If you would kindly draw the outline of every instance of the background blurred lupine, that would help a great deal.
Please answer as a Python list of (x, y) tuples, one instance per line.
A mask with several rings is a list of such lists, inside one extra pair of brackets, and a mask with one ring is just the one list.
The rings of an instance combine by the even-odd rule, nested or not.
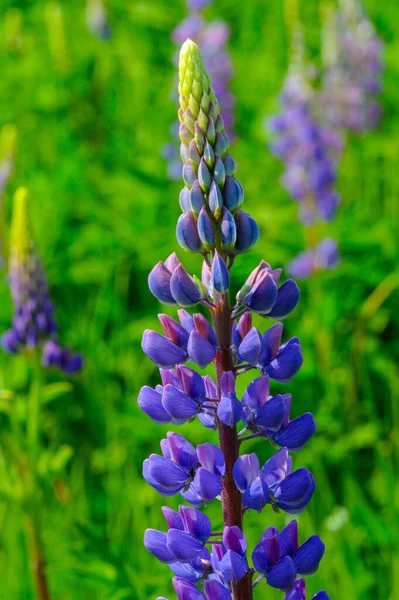
[[(299, 300), (299, 289), (293, 280), (287, 280), (278, 287), (282, 269), (274, 269), (263, 260), (252, 272), (236, 297), (237, 303), (230, 309), (230, 271), (236, 257), (252, 248), (260, 236), (257, 224), (241, 207), (244, 197), (243, 188), (235, 178), (235, 164), (228, 152), (228, 140), (216, 95), (199, 49), (190, 39), (181, 48), (179, 66), (180, 132), (184, 187), (179, 198), (183, 213), (177, 223), (176, 235), (181, 247), (203, 256), (202, 278), (191, 277), (175, 254), (156, 265), (149, 275), (149, 289), (162, 304), (185, 307), (178, 312), (180, 323), (165, 315), (159, 315), (164, 335), (146, 329), (142, 342), (143, 351), (160, 369), (162, 385), (141, 388), (138, 400), (140, 407), (155, 423), (180, 425), (198, 416), (204, 426), (218, 431), (219, 446), (206, 442), (194, 447), (182, 436), (170, 431), (161, 442), (161, 455), (153, 454), (143, 463), (143, 474), (148, 483), (164, 496), (180, 495), (193, 506), (180, 505), (177, 512), (166, 506), (162, 508), (168, 531), (146, 529), (144, 541), (146, 548), (162, 562), (168, 564), (175, 575), (173, 584), (179, 600), (248, 600), (253, 598), (253, 588), (265, 579), (270, 586), (287, 592), (291, 599), (304, 588), (300, 579), (295, 583), (297, 575), (307, 575), (315, 572), (324, 553), (324, 544), (316, 534), (299, 546), (297, 523), (294, 519), (280, 531), (275, 527), (268, 527), (252, 553), (253, 568), (249, 566), (242, 515), (251, 509), (260, 512), (268, 503), (276, 511), (297, 514), (306, 509), (316, 486), (312, 475), (305, 467), (293, 470), (290, 452), (300, 450), (314, 434), (316, 424), (310, 412), (290, 421), (291, 394), (270, 394), (271, 380), (287, 383), (299, 369), (303, 360), (299, 339), (293, 338), (280, 345), (284, 326), (278, 321), (262, 335), (252, 324), (252, 314), (281, 320), (295, 308)], [(262, 467), (256, 454), (240, 454), (242, 443), (256, 437), (281, 447)], [(211, 520), (198, 508), (216, 498), (222, 501), (223, 531), (212, 532)], [(240, 401), (236, 395), (236, 377), (254, 368), (262, 374), (250, 383)], [(202, 368), (212, 361), (216, 371), (216, 382), (183, 364), (188, 358)], [(211, 309), (213, 328), (201, 314), (190, 315), (184, 308), (197, 305)], [(204, 587), (204, 594), (194, 585), (201, 581)], [(237, 434), (237, 425), (241, 420), (245, 427)]]
[(9, 353), (16, 354), (25, 350), (30, 351), (37, 349), (42, 353), (42, 362), (44, 366), (57, 367), (67, 374), (77, 374), (83, 366), (83, 359), (80, 354), (74, 353), (68, 348), (62, 348), (58, 340), (57, 327), (54, 318), (54, 307), (50, 297), (49, 289), (43, 267), (36, 250), (30, 229), (28, 210), (28, 191), (24, 188), (19, 188), (16, 193), (14, 199), (12, 224), (10, 238), (10, 249), (8, 279), (14, 306), (14, 315), (11, 328), (3, 334), (1, 342), (4, 350)]
[[(235, 99), (229, 87), (233, 72), (232, 63), (227, 45), (230, 35), (229, 27), (225, 21), (218, 19), (207, 22), (201, 12), (205, 8), (211, 4), (211, 0), (187, 0), (188, 16), (173, 30), (172, 39), (177, 48), (174, 60), (176, 66), (178, 61), (178, 50), (184, 41), (189, 38), (196, 42), (202, 51), (208, 70), (212, 78), (214, 88), (224, 115), (225, 128), (230, 140), (234, 140), (234, 118), (233, 111)], [(181, 162), (178, 150), (178, 135), (179, 125), (176, 121), (171, 127), (172, 141), (164, 145), (162, 153), (168, 164), (168, 172), (171, 179), (179, 180), (181, 176)], [(177, 101), (176, 86), (174, 86), (172, 98)]]
[(320, 94), (320, 109), (326, 122), (333, 128), (358, 133), (369, 131), (378, 126), (381, 116), (381, 107), (378, 101), (382, 88), (383, 63), (382, 58), (383, 46), (382, 41), (378, 36), (372, 23), (366, 16), (360, 0), (340, 0), (339, 10), (333, 11), (326, 11), (323, 32), (323, 58), (322, 87)]
[(11, 125), (5, 125), (0, 132), (0, 267), (4, 266), (6, 261), (5, 248), (6, 244), (4, 239), (6, 232), (5, 221), (5, 208), (3, 205), (3, 198), (6, 188), (13, 173), (14, 169), (17, 135), (15, 127)]
[(112, 29), (109, 22), (106, 7), (103, 0), (87, 0), (86, 13), (86, 20), (89, 31), (95, 36), (102, 40), (109, 41), (112, 37)]

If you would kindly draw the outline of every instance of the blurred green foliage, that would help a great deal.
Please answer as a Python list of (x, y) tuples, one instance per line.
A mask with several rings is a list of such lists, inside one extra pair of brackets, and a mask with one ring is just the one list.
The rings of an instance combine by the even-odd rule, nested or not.
[[(2, 202), (8, 219), (12, 195), (18, 184), (29, 187), (37, 243), (50, 281), (63, 341), (86, 355), (86, 368), (81, 378), (65, 385), (56, 373), (48, 377), (42, 421), (45, 446), (37, 468), (43, 480), (41, 527), (52, 596), (55, 600), (143, 600), (160, 594), (172, 597), (169, 568), (158, 563), (141, 547), (144, 528), (163, 526), (159, 508), (164, 502), (141, 478), (141, 461), (154, 450), (166, 428), (154, 425), (137, 407), (136, 398), (140, 385), (157, 383), (157, 369), (140, 352), (142, 329), (157, 326), (156, 313), (161, 309), (146, 287), (149, 269), (175, 249), (174, 229), (178, 214), (179, 183), (169, 183), (160, 152), (176, 110), (169, 96), (173, 79), (171, 31), (184, 15), (184, 0), (108, 0), (113, 39), (101, 42), (87, 31), (83, 0), (57, 4), (40, 0), (0, 0), (0, 126), (13, 123), (19, 132), (15, 174)], [(340, 170), (339, 188), (344, 200), (334, 223), (321, 226), (321, 232), (338, 238), (343, 258), (340, 268), (303, 283), (301, 305), (286, 322), (285, 335), (299, 335), (304, 349), (305, 365), (289, 387), (293, 394), (293, 416), (311, 409), (319, 423), (316, 437), (293, 463), (313, 470), (318, 486), (309, 510), (299, 517), (301, 539), (317, 530), (328, 546), (320, 571), (308, 581), (309, 593), (325, 587), (333, 600), (395, 600), (399, 597), (397, 540), (399, 535), (399, 401), (398, 346), (399, 118), (398, 111), (399, 67), (398, 4), (367, 0), (368, 11), (385, 43), (384, 118), (379, 131), (349, 139)], [(237, 260), (233, 282), (235, 290), (262, 256), (274, 266), (283, 265), (304, 248), (303, 231), (296, 218), (296, 208), (278, 182), (282, 167), (267, 151), (263, 131), (263, 117), (275, 110), (275, 100), (287, 68), (287, 26), (281, 0), (221, 0), (206, 11), (209, 17), (222, 17), (230, 23), (238, 138), (232, 149), (246, 193), (246, 208), (258, 220), (263, 235), (254, 252)], [(0, 355), (0, 433), (3, 451), (0, 457), (0, 595), (7, 600), (31, 600), (33, 595), (24, 530), (14, 444), (26, 416), (26, 395), (32, 372), (27, 358)], [(307, 0), (301, 6), (309, 60), (320, 63), (320, 2)], [(281, 524), (285, 517), (265, 512), (246, 516), (246, 531), (252, 544), (269, 524)], [(0, 329), (7, 329), (13, 311), (5, 281), (0, 284)], [(215, 437), (196, 424), (179, 429), (195, 443)], [(247, 443), (265, 459), (271, 452), (265, 443)], [(190, 271), (199, 270), (199, 259), (183, 256)], [(221, 519), (216, 503), (209, 508), (216, 527)], [(281, 593), (267, 589), (268, 599), (281, 598)], [(258, 586), (257, 598), (266, 596), (266, 587)]]

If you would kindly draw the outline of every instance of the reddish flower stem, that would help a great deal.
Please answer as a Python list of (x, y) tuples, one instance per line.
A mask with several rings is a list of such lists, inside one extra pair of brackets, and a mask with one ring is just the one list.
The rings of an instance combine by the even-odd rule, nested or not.
[[(224, 526), (237, 526), (243, 531), (243, 516), (241, 494), (235, 485), (232, 473), (233, 467), (239, 455), (239, 444), (236, 427), (232, 428), (218, 421), (219, 443), (225, 459), (226, 473), (223, 478), (222, 503)], [(212, 312), (215, 331), (218, 344), (218, 349), (215, 360), (219, 401), (221, 396), (220, 385), (221, 376), (224, 371), (234, 371), (232, 352), (232, 322), (228, 296), (225, 294)], [(232, 586), (234, 600), (253, 600), (252, 581), (252, 574), (250, 571), (245, 577)]]

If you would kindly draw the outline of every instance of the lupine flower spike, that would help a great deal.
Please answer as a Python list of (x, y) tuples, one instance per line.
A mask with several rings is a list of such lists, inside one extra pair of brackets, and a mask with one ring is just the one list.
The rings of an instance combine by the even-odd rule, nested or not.
[[(316, 484), (310, 471), (293, 464), (291, 453), (300, 450), (315, 433), (315, 423), (311, 412), (290, 419), (291, 394), (272, 393), (273, 381), (287, 383), (300, 368), (303, 360), (300, 342), (294, 337), (282, 343), (283, 323), (276, 321), (262, 334), (252, 324), (252, 312), (274, 321), (288, 316), (300, 300), (296, 282), (289, 279), (280, 284), (281, 269), (274, 269), (264, 260), (253, 270), (236, 296), (236, 304), (230, 307), (230, 271), (236, 256), (251, 249), (259, 237), (258, 225), (242, 208), (245, 192), (235, 177), (235, 164), (228, 152), (228, 140), (217, 97), (198, 47), (188, 39), (181, 49), (179, 64), (180, 131), (184, 186), (179, 199), (183, 213), (177, 223), (177, 240), (184, 249), (200, 254), (203, 259), (201, 279), (190, 275), (175, 253), (156, 265), (149, 275), (149, 289), (162, 304), (180, 307), (177, 320), (164, 314), (158, 315), (163, 333), (146, 330), (142, 345), (145, 354), (160, 368), (161, 383), (154, 388), (143, 386), (137, 403), (155, 423), (177, 425), (198, 419), (206, 428), (217, 429), (219, 444), (205, 442), (195, 447), (183, 436), (171, 430), (161, 442), (161, 454), (153, 454), (143, 463), (143, 474), (147, 482), (166, 498), (179, 493), (187, 504), (181, 504), (177, 512), (165, 505), (162, 509), (165, 520), (164, 530), (146, 529), (144, 545), (158, 560), (168, 565), (174, 575), (173, 584), (178, 600), (249, 600), (253, 598), (253, 588), (264, 579), (268, 585), (286, 592), (289, 600), (304, 599), (304, 582), (296, 576), (306, 576), (316, 571), (324, 553), (324, 544), (316, 534), (299, 545), (296, 520), (291, 521), (280, 533), (275, 527), (268, 527), (253, 550), (248, 550), (243, 529), (243, 512), (248, 511), (281, 511), (294, 515), (305, 510), (313, 495)], [(271, 442), (271, 448), (280, 448), (261, 466), (255, 453), (240, 452), (248, 438)], [(213, 532), (211, 521), (202, 509), (215, 500), (221, 502), (223, 531)], [(251, 369), (260, 371), (240, 399), (236, 392), (236, 377)], [(190, 314), (185, 308), (200, 304), (211, 311), (212, 326), (202, 314)], [(216, 381), (199, 371), (210, 363), (215, 365)], [(328, 598), (318, 594), (317, 600)]]
[[(233, 75), (232, 63), (227, 45), (230, 35), (229, 27), (226, 22), (220, 19), (214, 20), (207, 23), (201, 11), (210, 4), (212, 0), (187, 0), (188, 16), (173, 30), (172, 39), (177, 48), (189, 37), (195, 41), (202, 50), (206, 66), (212, 78), (213, 85), (223, 112), (225, 128), (231, 141), (234, 137), (234, 120), (233, 111), (235, 99), (229, 88), (230, 81)], [(164, 145), (163, 150), (163, 156), (168, 163), (168, 172), (171, 179), (179, 180), (181, 176), (181, 163), (178, 148), (179, 121), (173, 123), (171, 130), (173, 141)], [(174, 100), (178, 100), (175, 90), (172, 95)], [(178, 63), (178, 50), (174, 61)]]
[(2, 335), (2, 346), (5, 351), (14, 354), (38, 348), (42, 355), (43, 366), (56, 367), (68, 374), (75, 374), (81, 370), (83, 363), (82, 355), (71, 352), (70, 348), (62, 348), (58, 340), (57, 328), (54, 316), (54, 306), (51, 300), (48, 286), (43, 267), (35, 248), (31, 235), (28, 213), (28, 191), (24, 188), (18, 188), (14, 198), (13, 217), (11, 230), (10, 251), (8, 279), (15, 311), (11, 328)]

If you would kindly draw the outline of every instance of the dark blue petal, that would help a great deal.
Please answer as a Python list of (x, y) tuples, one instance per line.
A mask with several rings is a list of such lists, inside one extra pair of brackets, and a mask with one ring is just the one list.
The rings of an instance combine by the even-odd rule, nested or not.
[(266, 574), (277, 562), (280, 556), (280, 549), (279, 544), (278, 531), (276, 527), (269, 527), (264, 533), (260, 542), (255, 548), (252, 554), (252, 560), (256, 571), (262, 574)]
[(267, 428), (272, 430), (280, 427), (284, 419), (286, 412), (286, 405), (282, 396), (278, 395), (269, 400), (257, 411), (255, 419), (256, 425)]
[(214, 229), (212, 222), (207, 212), (206, 206), (203, 206), (199, 214), (198, 219), (198, 231), (200, 239), (204, 247), (208, 250), (214, 248), (216, 244), (215, 240), (215, 236)]
[(266, 574), (267, 583), (271, 586), (279, 589), (285, 591), (289, 589), (294, 581), (296, 576), (296, 570), (292, 560), (290, 557), (286, 556), (286, 557), (277, 562), (275, 566)]
[(246, 574), (248, 570), (247, 562), (245, 558), (239, 554), (231, 550), (228, 550), (221, 560), (220, 565), (220, 570), (224, 577), (226, 581), (235, 583), (243, 578)]
[(268, 313), (275, 304), (277, 297), (277, 286), (273, 275), (266, 269), (264, 269), (244, 299), (244, 305), (256, 312), (263, 313)]
[(236, 236), (235, 251), (238, 253), (244, 253), (251, 249), (258, 241), (260, 233), (259, 228), (255, 220), (247, 213), (241, 210), (240, 210), (235, 214), (234, 218), (236, 226)]
[(286, 448), (283, 448), (277, 452), (266, 462), (262, 468), (261, 473), (262, 478), (269, 487), (273, 486), (277, 483), (281, 481), (291, 472), (292, 460)]
[(221, 398), (217, 408), (217, 415), (220, 421), (226, 425), (232, 427), (242, 419), (242, 408), (241, 404), (237, 398), (234, 394), (227, 394)]
[(284, 479), (273, 493), (279, 507), (286, 512), (290, 514), (298, 514), (304, 510), (312, 497), (315, 487), (315, 482), (311, 473), (303, 468), (292, 473)]
[(280, 446), (285, 446), (291, 451), (299, 451), (313, 435), (316, 429), (315, 419), (311, 413), (306, 413), (291, 421), (286, 427), (282, 429), (273, 436), (274, 441)]
[(225, 526), (223, 533), (223, 545), (226, 550), (231, 550), (243, 556), (245, 555), (246, 549), (246, 539), (244, 534), (238, 526)]
[(324, 544), (318, 535), (312, 535), (308, 540), (299, 547), (294, 557), (294, 563), (298, 573), (302, 575), (309, 575), (317, 571), (320, 562), (324, 554), (325, 548)]
[(302, 365), (303, 361), (302, 349), (299, 343), (292, 343), (288, 345), (288, 342), (280, 351), (278, 355), (264, 370), (270, 377), (281, 383), (287, 383), (299, 370)]
[(259, 363), (262, 365), (266, 365), (272, 361), (273, 359), (277, 357), (279, 351), (283, 329), (283, 323), (276, 323), (263, 334), (262, 339), (262, 350), (261, 354), (259, 358)]
[(280, 559), (287, 555), (293, 557), (298, 548), (298, 530), (297, 521), (293, 520), (282, 530), (279, 536), (280, 550)]
[(268, 314), (268, 317), (279, 318), (285, 318), (297, 305), (300, 298), (300, 291), (295, 281), (290, 279), (289, 278), (278, 290), (278, 294), (276, 302), (271, 310)]
[(178, 376), (181, 384), (182, 390), (191, 398), (195, 400), (200, 404), (205, 400), (206, 393), (205, 386), (203, 379), (200, 374), (186, 366), (182, 365), (178, 365), (177, 370)]
[(304, 579), (300, 578), (302, 579), (297, 579), (294, 583), (290, 591), (285, 595), (284, 600), (306, 600), (306, 588)]
[(264, 375), (253, 380), (249, 385), (245, 391), (242, 400), (242, 404), (252, 412), (256, 411), (258, 409), (265, 404), (269, 397), (270, 387), (270, 381), (268, 376)]
[(260, 468), (258, 456), (254, 453), (243, 455), (238, 458), (233, 467), (233, 471), (232, 472), (235, 484), (240, 491), (244, 492), (256, 477), (258, 477)]
[(245, 491), (242, 498), (243, 504), (249, 508), (260, 512), (264, 507), (267, 503), (269, 499), (269, 491), (268, 487), (264, 481), (258, 476), (249, 486)]
[(229, 210), (224, 206), (222, 214), (222, 218), (220, 226), (222, 248), (225, 250), (229, 250), (233, 248), (236, 242), (237, 233), (235, 220)]

